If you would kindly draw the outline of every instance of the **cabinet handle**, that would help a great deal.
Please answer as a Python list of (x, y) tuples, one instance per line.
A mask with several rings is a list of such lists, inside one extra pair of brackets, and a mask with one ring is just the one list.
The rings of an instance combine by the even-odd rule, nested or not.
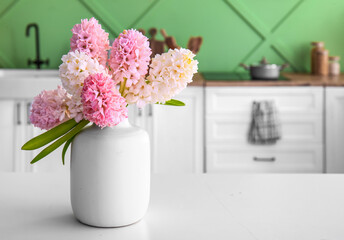
[(264, 158), (254, 157), (253, 159), (254, 161), (265, 162), (272, 162), (276, 161), (276, 158), (274, 157), (268, 158)]
[(149, 113), (148, 111), (148, 115), (150, 118), (153, 114), (153, 111), (152, 106), (153, 105), (149, 104), (149, 110), (148, 108)]
[(16, 118), (17, 122), (17, 125), (21, 125), (21, 104), (19, 103), (16, 104), (17, 116), (17, 120)]
[(27, 125), (30, 125), (31, 124), (30, 117), (30, 113), (31, 103), (29, 102), (27, 102), (26, 110), (27, 112), (26, 111), (27, 115)]

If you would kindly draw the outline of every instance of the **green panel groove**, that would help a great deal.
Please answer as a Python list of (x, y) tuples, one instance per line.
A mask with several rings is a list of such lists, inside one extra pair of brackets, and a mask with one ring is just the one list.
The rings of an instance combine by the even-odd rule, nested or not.
[[(200, 71), (216, 72), (244, 71), (237, 65), (241, 62), (248, 64), (257, 62), (264, 56), (272, 62), (279, 64), (289, 61), (290, 67), (287, 71), (309, 72), (310, 41), (325, 41), (326, 48), (330, 51), (330, 55), (338, 55), (344, 58), (344, 32), (340, 30), (344, 1), (340, 0), (321, 1), (317, 0), (209, 0), (205, 1), (193, 0), (71, 0), (50, 1), (38, 0), (33, 1), (21, 0), (2, 0), (0, 6), (0, 68), (35, 68), (27, 65), (27, 59), (35, 57), (34, 33), (28, 39), (25, 35), (26, 25), (32, 22), (37, 22), (40, 28), (41, 54), (42, 59), (50, 58), (50, 65), (42, 68), (57, 69), (61, 62), (61, 56), (69, 51), (70, 29), (83, 18), (89, 18), (93, 16), (97, 18), (112, 39), (118, 35), (124, 28), (144, 28), (147, 32), (150, 27), (165, 28), (168, 34), (175, 36), (179, 45), (185, 47), (189, 37), (201, 35), (204, 39), (204, 43), (198, 56)], [(162, 35), (158, 35), (157, 39), (162, 39)], [(341, 58), (341, 66), (344, 62)]]

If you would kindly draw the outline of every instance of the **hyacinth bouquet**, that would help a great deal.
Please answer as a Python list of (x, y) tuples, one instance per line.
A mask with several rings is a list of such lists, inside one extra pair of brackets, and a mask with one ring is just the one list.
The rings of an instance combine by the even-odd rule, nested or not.
[(188, 49), (174, 49), (150, 59), (151, 52), (148, 38), (138, 31), (133, 29), (123, 31), (110, 46), (108, 36), (96, 19), (83, 19), (80, 24), (76, 24), (72, 29), (73, 35), (70, 42), (70, 51), (62, 57), (62, 63), (59, 68), (60, 77), (62, 85), (53, 90), (44, 90), (34, 98), (31, 109), (30, 118), (33, 125), (47, 131), (24, 144), (22, 150), (33, 150), (48, 145), (31, 161), (31, 165), (40, 160), (59, 147), (64, 144), (62, 152), (62, 158), (63, 164), (65, 154), (74, 137), (90, 122), (97, 125), (101, 128), (115, 126), (128, 117), (128, 104), (136, 104), (140, 109), (147, 104), (159, 104), (183, 106), (182, 102), (171, 98), (183, 90), (192, 80), (193, 74), (197, 72), (197, 60), (192, 59), (196, 56)]

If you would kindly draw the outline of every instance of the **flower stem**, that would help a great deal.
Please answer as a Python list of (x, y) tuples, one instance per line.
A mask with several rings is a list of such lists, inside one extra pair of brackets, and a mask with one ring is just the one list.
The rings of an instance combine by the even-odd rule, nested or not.
[(123, 97), (124, 89), (125, 91), (125, 87), (127, 80), (127, 78), (123, 78), (125, 79), (121, 82), (119, 91)]

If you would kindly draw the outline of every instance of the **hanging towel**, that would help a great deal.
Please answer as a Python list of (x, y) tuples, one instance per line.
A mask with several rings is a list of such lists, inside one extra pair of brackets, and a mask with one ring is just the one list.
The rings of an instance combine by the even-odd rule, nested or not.
[(273, 101), (260, 101), (258, 102), (253, 102), (252, 107), (252, 116), (248, 139), (250, 143), (255, 144), (274, 144), (281, 138), (280, 125), (278, 118), (276, 109)]

